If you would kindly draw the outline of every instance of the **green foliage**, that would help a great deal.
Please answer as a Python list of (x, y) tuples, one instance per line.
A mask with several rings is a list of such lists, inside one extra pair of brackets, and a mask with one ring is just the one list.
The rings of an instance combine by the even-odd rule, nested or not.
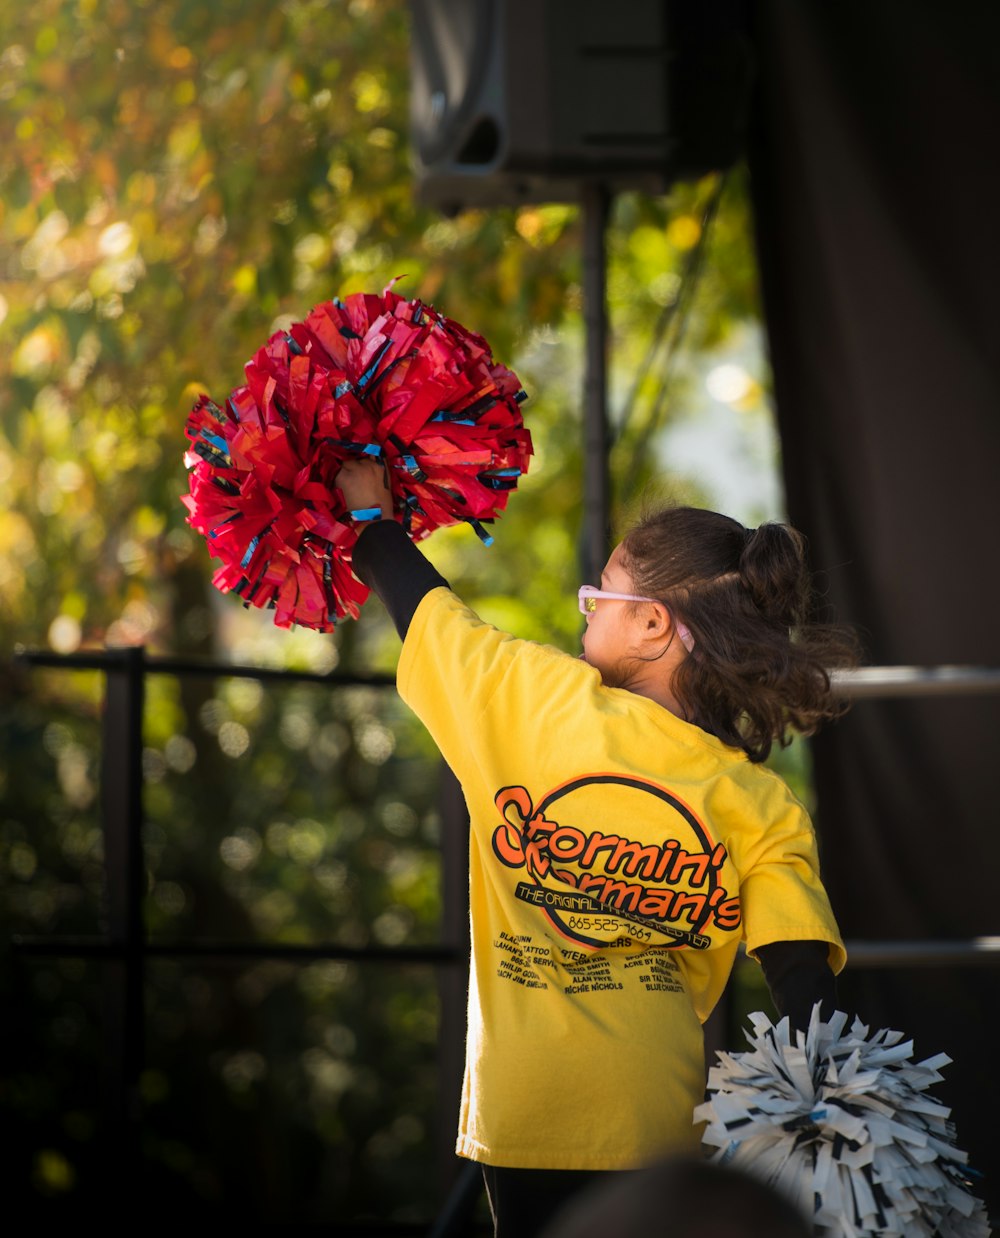
[[(206, 614), (208, 555), (184, 524), (183, 419), (200, 389), (221, 397), (241, 380), (241, 366), (273, 330), (334, 294), (382, 288), (390, 279), (487, 335), (498, 357), (516, 366), (531, 396), (526, 412), (539, 446), (521, 525), (503, 532), (507, 545), (520, 547), (540, 523), (572, 530), (579, 520), (580, 266), (579, 211), (567, 203), (467, 213), (448, 220), (416, 205), (407, 149), (408, 29), (403, 3), (290, 2), (285, 5), (51, 2), (5, 9), (0, 141), (16, 156), (0, 169), (3, 209), (0, 226), (6, 292), (0, 310), (2, 418), (0, 470), (6, 501), (0, 514), (0, 647), (53, 640), (57, 647), (142, 641), (157, 649), (205, 649), (217, 626)], [(620, 197), (609, 234), (609, 300), (614, 384), (633, 373), (659, 315), (678, 298), (714, 179), (659, 199)], [(732, 323), (755, 313), (754, 276), (746, 239), (745, 194), (734, 182), (715, 221), (687, 341), (699, 349), (724, 340)], [(483, 580), (506, 551), (467, 568)], [(635, 434), (616, 451), (615, 469), (623, 471)], [(568, 587), (573, 577), (571, 553), (555, 579)], [(552, 562), (543, 562), (536, 575), (552, 581)]]
[[(260, 665), (350, 670), (392, 667), (399, 643), (377, 601), (333, 637), (275, 630), (267, 616), (214, 593), (207, 547), (184, 524), (183, 420), (200, 390), (223, 398), (267, 335), (333, 295), (381, 288), (390, 280), (484, 335), (525, 384), (536, 458), (487, 551), (465, 527), (437, 533), (426, 553), (485, 617), (528, 637), (576, 649), (581, 626), (575, 603), (581, 521), (581, 219), (571, 203), (470, 212), (446, 220), (416, 203), (408, 156), (408, 21), (404, 0), (156, 0), (0, 0), (0, 458), (0, 652), (48, 644), (59, 652), (140, 642), (156, 653), (219, 654)], [(442, 919), (436, 769), (429, 740), (388, 692), (149, 677), (144, 724), (146, 927), (152, 940), (400, 945), (439, 941)], [(144, 1152), (159, 1190), (204, 1213), (242, 1199), (249, 1214), (289, 1221), (428, 1216), (439, 1202), (430, 1128), (450, 1130), (453, 1115), (437, 1113), (437, 984), (428, 969), (266, 962), (228, 970), (163, 959), (148, 974), (149, 1037), (143, 1082)], [(660, 471), (653, 448), (695, 387), (694, 357), (714, 354), (757, 309), (744, 183), (740, 174), (677, 186), (661, 199), (623, 194), (614, 204), (607, 242), (616, 519)], [(5, 933), (93, 935), (107, 927), (100, 806), (100, 676), (36, 671), (9, 678), (0, 697), (0, 845)], [(24, 1135), (15, 1174), (34, 1203), (92, 1201), (100, 1177), (102, 968), (75, 959), (22, 965), (10, 992), (22, 1054), (8, 1094)], [(671, 476), (666, 485), (697, 500), (697, 487)], [(740, 407), (761, 404), (759, 384)]]

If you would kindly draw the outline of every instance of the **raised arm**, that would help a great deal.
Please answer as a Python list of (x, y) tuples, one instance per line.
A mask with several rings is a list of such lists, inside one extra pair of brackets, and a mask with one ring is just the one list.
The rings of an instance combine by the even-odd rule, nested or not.
[(360, 459), (346, 462), (335, 480), (344, 495), (348, 509), (353, 512), (377, 512), (362, 529), (353, 553), (353, 567), (356, 575), (379, 596), (389, 613), (401, 638), (405, 636), (418, 605), (428, 591), (449, 584), (425, 558), (393, 518), (391, 497), (381, 463)]

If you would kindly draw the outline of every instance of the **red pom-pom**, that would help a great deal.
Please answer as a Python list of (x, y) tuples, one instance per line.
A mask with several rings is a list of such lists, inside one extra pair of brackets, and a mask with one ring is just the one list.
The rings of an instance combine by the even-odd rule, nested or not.
[(533, 446), (518, 407), (525, 396), (514, 373), (494, 361), (487, 341), (417, 300), (405, 301), (388, 286), (382, 295), (356, 294), (316, 306), (304, 321), (272, 336), (245, 367), (247, 383), (231, 392), (223, 410), (203, 394), (187, 419), (188, 523), (206, 536), (213, 557), (223, 560), (212, 581), (222, 592), (236, 591), (248, 605), (273, 608), (278, 626), (301, 625), (328, 632), (342, 616), (356, 617), (369, 591), (351, 573), (351, 556), (358, 532), (333, 481), (345, 460), (362, 454), (385, 461), (397, 519), (416, 542), (443, 525), (470, 522), (487, 545), (491, 539), (481, 525), (499, 515), (528, 465)]

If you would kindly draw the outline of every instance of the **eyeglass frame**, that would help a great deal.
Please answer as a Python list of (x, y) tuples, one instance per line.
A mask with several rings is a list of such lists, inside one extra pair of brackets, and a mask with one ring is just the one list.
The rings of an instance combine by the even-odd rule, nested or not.
[[(585, 616), (596, 612), (596, 604), (599, 599), (657, 603), (666, 606), (660, 599), (645, 596), (624, 594), (602, 590), (593, 586), (583, 585), (578, 590), (579, 611)], [(667, 606), (679, 640), (689, 653), (693, 648), (695, 643), (688, 627), (677, 619)]]
[(655, 598), (605, 591), (593, 586), (583, 585), (578, 589), (578, 599), (580, 612), (585, 615), (596, 613), (596, 603), (598, 599), (617, 600), (643, 602), (658, 602)]

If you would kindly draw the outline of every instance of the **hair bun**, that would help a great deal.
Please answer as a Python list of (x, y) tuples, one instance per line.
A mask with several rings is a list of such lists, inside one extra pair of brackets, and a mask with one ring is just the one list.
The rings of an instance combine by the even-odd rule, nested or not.
[(805, 560), (805, 538), (791, 527), (777, 522), (768, 522), (753, 530), (748, 530), (745, 545), (740, 556), (738, 568), (742, 580), (758, 608), (768, 619), (787, 627), (793, 627), (804, 620), (809, 597), (809, 578)]

